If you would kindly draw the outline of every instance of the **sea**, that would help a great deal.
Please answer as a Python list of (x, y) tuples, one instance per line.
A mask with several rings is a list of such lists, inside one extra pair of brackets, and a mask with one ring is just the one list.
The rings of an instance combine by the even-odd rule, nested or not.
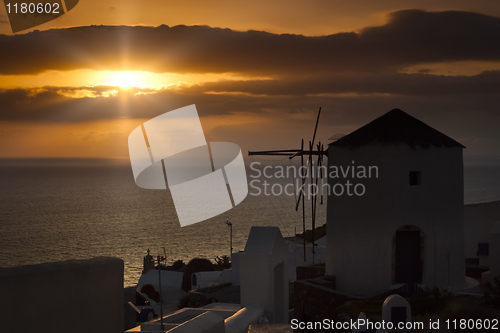
[[(74, 259), (84, 259), (102, 256), (118, 257), (124, 260), (124, 287), (136, 285), (143, 267), (143, 258), (149, 248), (152, 255), (166, 256), (168, 264), (180, 259), (187, 263), (191, 258), (205, 258), (213, 260), (218, 256), (230, 255), (232, 242), (233, 251), (243, 251), (251, 226), (278, 226), (286, 238), (302, 231), (302, 210), (295, 211), (296, 196), (262, 191), (250, 190), (251, 194), (239, 205), (225, 213), (205, 221), (180, 228), (172, 198), (167, 190), (145, 190), (136, 186), (128, 159), (22, 159), (0, 159), (0, 267), (8, 267)], [(464, 200), (466, 204), (488, 202), (500, 200), (500, 158), (464, 158)], [(326, 222), (326, 197), (323, 206), (318, 199), (316, 211), (316, 226)], [(306, 218), (309, 229), (311, 224), (311, 203), (306, 200)], [(281, 161), (259, 161), (260, 168), (267, 164), (277, 166)], [(258, 179), (255, 169), (247, 171), (249, 175), (254, 172), (253, 179)]]

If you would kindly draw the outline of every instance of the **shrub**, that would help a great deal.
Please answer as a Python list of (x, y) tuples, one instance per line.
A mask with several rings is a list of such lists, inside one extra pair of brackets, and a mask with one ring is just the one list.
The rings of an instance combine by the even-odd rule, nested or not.
[(229, 256), (225, 255), (221, 256), (223, 257), (218, 256), (214, 259), (215, 261), (215, 266), (218, 267), (216, 268), (221, 270), (223, 269), (227, 269), (231, 268), (231, 260)]
[(181, 260), (176, 260), (172, 265), (172, 269), (174, 270), (178, 270), (185, 266), (185, 263)]
[(145, 294), (151, 299), (157, 302), (159, 302), (160, 301), (160, 297), (159, 292), (156, 291), (154, 287), (150, 284), (145, 284), (141, 289), (141, 293)]

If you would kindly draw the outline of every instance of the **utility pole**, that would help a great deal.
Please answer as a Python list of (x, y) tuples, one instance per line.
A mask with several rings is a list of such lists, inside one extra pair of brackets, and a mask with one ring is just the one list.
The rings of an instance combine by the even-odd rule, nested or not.
[(160, 311), (160, 321), (161, 327), (160, 325), (160, 329), (162, 332), (164, 327), (163, 320), (163, 316), (162, 297), (162, 290), (161, 271), (161, 262), (160, 255), (157, 256), (158, 266), (159, 285), (159, 293)]
[(226, 225), (228, 225), (230, 228), (230, 256), (232, 256), (233, 249), (232, 242), (232, 223), (228, 221), (227, 220)]

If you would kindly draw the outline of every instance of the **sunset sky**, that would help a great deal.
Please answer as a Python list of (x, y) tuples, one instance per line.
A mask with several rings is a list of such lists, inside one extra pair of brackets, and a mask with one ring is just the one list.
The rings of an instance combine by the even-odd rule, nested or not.
[(130, 132), (146, 120), (179, 107), (196, 104), (208, 141), (227, 141), (237, 143), (244, 150), (298, 148), (301, 138), (311, 138), (318, 107), (324, 110), (319, 128), (319, 139), (326, 143), (331, 135), (350, 132), (394, 108), (400, 108), (467, 146), (466, 156), (500, 156), (500, 3), (495, 0), (419, 0), (339, 1), (335, 0), (217, 1), (115, 0), (82, 0), (75, 8), (60, 18), (30, 30), (12, 34), (4, 6), (0, 10), (0, 157), (128, 157), (127, 138)]

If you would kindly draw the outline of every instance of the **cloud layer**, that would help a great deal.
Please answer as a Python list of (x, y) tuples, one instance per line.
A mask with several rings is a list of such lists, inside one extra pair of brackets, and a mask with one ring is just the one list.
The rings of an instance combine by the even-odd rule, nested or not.
[[(239, 73), (251, 79), (229, 80), (177, 86), (160, 90), (134, 89), (123, 91), (113, 87), (50, 87), (0, 90), (0, 123), (74, 124), (114, 120), (126, 118), (139, 121), (185, 105), (197, 104), (201, 117), (218, 119), (222, 116), (234, 119), (244, 114), (248, 123), (212, 125), (211, 139), (235, 142), (247, 148), (269, 148), (271, 132), (275, 144), (308, 134), (318, 107), (323, 106), (322, 125), (326, 140), (332, 133), (347, 133), (395, 107), (403, 109), (479, 152), (497, 152), (500, 145), (498, 103), (500, 92), (500, 70), (491, 70), (473, 75), (436, 75), (425, 70), (425, 64), (484, 61), (500, 62), (500, 18), (475, 13), (454, 11), (428, 12), (417, 10), (404, 10), (389, 14), (386, 24), (353, 32), (314, 37), (287, 34), (281, 35), (257, 31), (242, 32), (203, 26), (161, 26), (157, 27), (97, 26), (52, 30), (11, 36), (0, 36), (0, 54), (0, 74), (34, 74), (49, 70), (95, 69), (100, 70), (139, 70), (181, 73)], [(414, 73), (405, 72), (405, 68), (417, 65), (424, 70)]]
[(279, 75), (294, 73), (299, 76), (307, 73), (364, 71), (377, 72), (396, 69), (419, 63), (465, 60), (500, 60), (500, 18), (475, 13), (454, 11), (428, 12), (417, 10), (404, 10), (390, 14), (386, 25), (365, 28), (361, 31), (314, 37), (285, 34), (280, 35), (257, 31), (243, 32), (204, 26), (163, 26), (155, 27), (95, 26), (53, 30), (10, 36), (0, 35), (0, 49), (10, 51), (0, 53), (0, 74), (32, 74), (50, 70), (95, 69), (122, 70), (142, 70), (158, 72), (197, 73), (217, 73), (226, 72), (252, 74)]

